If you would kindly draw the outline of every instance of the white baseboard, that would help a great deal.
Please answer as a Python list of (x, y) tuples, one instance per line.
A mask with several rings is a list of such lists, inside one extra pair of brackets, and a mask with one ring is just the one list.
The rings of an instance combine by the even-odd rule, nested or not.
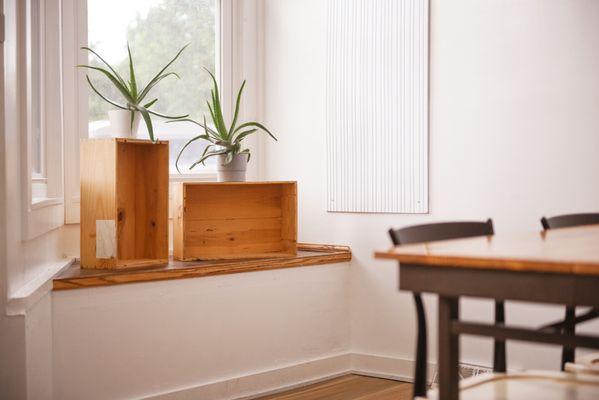
[(234, 377), (214, 382), (210, 382), (151, 395), (142, 398), (144, 399), (161, 400), (216, 400), (249, 399), (313, 383), (349, 373), (351, 369), (351, 355), (346, 353), (327, 357), (242, 376)]
[[(360, 375), (370, 376), (407, 382), (413, 382), (413, 377), (414, 361), (409, 359), (388, 357), (383, 356), (359, 353), (351, 353), (352, 367), (352, 373)], [(429, 383), (432, 380), (436, 365), (429, 362), (427, 371)]]
[[(366, 354), (352, 353), (345, 353), (246, 375), (224, 379), (219, 381), (198, 384), (149, 395), (141, 398), (156, 400), (247, 400), (271, 394), (304, 386), (351, 373), (408, 382), (412, 382), (412, 373), (414, 364), (412, 360)], [(429, 364), (429, 379), (432, 379), (433, 364)]]

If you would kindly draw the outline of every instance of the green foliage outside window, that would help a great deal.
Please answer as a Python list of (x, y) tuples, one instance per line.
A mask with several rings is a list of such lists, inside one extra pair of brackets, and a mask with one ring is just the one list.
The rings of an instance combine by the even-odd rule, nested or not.
[[(211, 71), (215, 71), (215, 0), (165, 0), (149, 10), (145, 17), (138, 16), (128, 29), (126, 40), (122, 40), (124, 46), (127, 41), (133, 51), (137, 78), (143, 84), (147, 83), (157, 71), (163, 67), (164, 61), (172, 58), (174, 49), (179, 49), (187, 43), (191, 43), (176, 63), (176, 72), (182, 79), (174, 79), (165, 84), (156, 87), (153, 96), (160, 99), (153, 108), (158, 112), (169, 115), (174, 115), (183, 111), (191, 113), (189, 118), (200, 119), (209, 112), (204, 99), (209, 98), (212, 82), (207, 78), (203, 66)], [(89, 121), (106, 120), (107, 111), (114, 108), (97, 96), (89, 96)], [(98, 79), (93, 81), (98, 90), (112, 98), (120, 97), (115, 87), (106, 79)], [(125, 77), (128, 73), (128, 59), (124, 56), (122, 60), (107, 60)], [(90, 65), (100, 66), (96, 60), (91, 58)], [(95, 48), (94, 43), (90, 43), (90, 47)]]

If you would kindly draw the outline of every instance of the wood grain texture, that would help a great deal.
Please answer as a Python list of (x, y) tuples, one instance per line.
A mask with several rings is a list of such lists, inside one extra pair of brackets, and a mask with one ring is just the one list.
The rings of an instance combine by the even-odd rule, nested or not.
[(168, 143), (163, 143), (152, 145), (147, 145), (136, 142), (117, 142), (117, 199), (118, 221), (117, 229), (118, 259), (122, 261), (151, 259), (158, 260), (166, 260), (168, 256)]
[(599, 275), (599, 224), (590, 226), (558, 229), (535, 233), (511, 234), (433, 242), (414, 245), (407, 245), (395, 247), (387, 251), (379, 251), (374, 254), (376, 258), (397, 260), (402, 263), (422, 265), (473, 268), (567, 274), (590, 275)]
[(183, 209), (184, 187), (182, 182), (172, 185), (173, 192), (171, 201), (173, 202), (173, 257), (178, 260), (183, 259), (183, 242), (184, 234)]
[(295, 182), (250, 182), (216, 183), (180, 183), (173, 194), (175, 215), (174, 228), (174, 257), (178, 260), (208, 260), (273, 257), (287, 257), (297, 253), (297, 190)]
[[(148, 141), (133, 139), (111, 138), (107, 139), (84, 139), (81, 143), (81, 262), (82, 268), (108, 269), (122, 269), (167, 262), (168, 256), (168, 142), (160, 141), (154, 144)], [(104, 259), (96, 257), (95, 245), (96, 235), (95, 228), (96, 220), (114, 220), (116, 225), (116, 257)]]
[(147, 259), (143, 268), (122, 270), (100, 270), (82, 269), (77, 262), (53, 280), (53, 290), (61, 290), (144, 282), (163, 280), (181, 279), (277, 269), (309, 266), (347, 262), (351, 260), (351, 252), (349, 247), (312, 244), (298, 244), (298, 252), (295, 256), (277, 257), (231, 261), (193, 261), (189, 262), (170, 260), (168, 265), (156, 265)]
[(89, 140), (83, 139), (80, 144), (80, 186), (81, 205), (80, 230), (81, 243), (80, 247), (81, 263), (84, 268), (115, 268), (117, 258), (101, 259), (96, 258), (96, 220), (109, 220), (116, 221), (117, 217), (116, 202), (116, 185), (115, 181), (116, 171), (116, 141), (111, 139), (103, 139)]
[(297, 251), (297, 233), (298, 225), (297, 202), (297, 183), (285, 185), (282, 186), (282, 193), (281, 204), (283, 219), (282, 217), (281, 236), (284, 249), (284, 253), (295, 254)]
[(259, 398), (256, 400), (411, 400), (412, 388), (412, 384), (384, 379), (356, 375), (351, 374), (319, 383)]

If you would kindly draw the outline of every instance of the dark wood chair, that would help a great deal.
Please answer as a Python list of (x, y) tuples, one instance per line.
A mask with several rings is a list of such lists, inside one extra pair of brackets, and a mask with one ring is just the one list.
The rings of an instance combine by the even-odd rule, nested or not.
[[(599, 224), (599, 213), (581, 213), (579, 214), (570, 214), (554, 216), (549, 218), (541, 217), (541, 223), (544, 230)], [(575, 307), (566, 307), (565, 316), (564, 320), (544, 326), (543, 329), (553, 329), (568, 334), (574, 334), (576, 324), (595, 318), (599, 316), (599, 309), (595, 308), (577, 317)], [(562, 350), (561, 367), (562, 371), (565, 370), (566, 363), (574, 362), (575, 354), (575, 348), (563, 346)]]
[[(418, 243), (463, 238), (494, 235), (492, 219), (482, 222), (457, 222), (437, 223), (412, 226), (395, 230), (390, 228), (389, 234), (394, 245), (402, 245)], [(416, 361), (414, 379), (414, 397), (426, 397), (427, 387), (427, 333), (425, 311), (420, 293), (412, 293), (416, 309), (418, 330), (417, 334)], [(505, 341), (497, 340), (494, 343), (494, 372), (506, 372)], [(501, 324), (505, 322), (504, 301), (496, 301), (495, 306), (495, 322)]]
[(544, 230), (589, 225), (595, 224), (599, 224), (599, 213), (582, 213), (578, 214), (570, 214), (554, 216), (549, 218), (543, 217), (541, 219), (541, 223)]

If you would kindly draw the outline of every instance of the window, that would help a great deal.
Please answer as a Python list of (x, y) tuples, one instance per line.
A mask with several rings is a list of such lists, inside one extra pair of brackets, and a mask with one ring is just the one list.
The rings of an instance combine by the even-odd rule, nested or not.
[(18, 76), (19, 83), (24, 89), (24, 109), (26, 117), (21, 152), (24, 167), (22, 171), (23, 231), (23, 240), (33, 238), (58, 227), (64, 223), (63, 178), (63, 122), (61, 60), (61, 51), (60, 1), (26, 0), (18, 3), (19, 13), (17, 24), (25, 27), (17, 39), (20, 48), (24, 49), (24, 57), (18, 61), (19, 69), (25, 72)]
[(44, 4), (38, 0), (29, 0), (28, 5), (28, 17), (27, 21), (28, 33), (27, 53), (29, 69), (28, 84), (28, 115), (27, 128), (29, 137), (31, 180), (31, 203), (36, 204), (47, 198), (47, 185), (45, 165), (44, 129), (42, 125), (43, 117), (42, 101), (43, 91), (43, 71), (44, 59), (43, 54), (44, 50), (43, 23)]
[[(201, 67), (205, 66), (215, 72), (217, 79), (223, 76), (221, 88), (222, 103), (226, 115), (230, 114), (233, 93), (229, 82), (242, 78), (233, 74), (237, 53), (232, 45), (233, 27), (238, 23), (235, 16), (241, 3), (230, 0), (62, 0), (62, 69), (64, 114), (64, 144), (65, 220), (67, 224), (79, 222), (80, 206), (79, 179), (79, 143), (81, 138), (109, 132), (107, 112), (111, 106), (92, 96), (85, 78), (86, 74), (110, 96), (120, 99), (102, 77), (92, 71), (67, 67), (96, 61), (79, 48), (83, 46), (90, 46), (105, 54), (107, 61), (119, 69), (123, 76), (128, 76), (123, 64), (126, 54), (126, 42), (130, 43), (139, 80), (147, 80), (185, 44), (192, 43), (171, 69), (181, 75), (181, 80), (168, 78), (151, 94), (160, 99), (153, 109), (163, 113), (178, 112), (189, 113), (192, 119), (201, 119), (206, 111), (204, 101), (210, 94), (208, 76)], [(171, 180), (213, 180), (216, 174), (210, 166), (188, 170), (189, 163), (198, 159), (205, 145), (199, 141), (188, 147), (180, 163), (180, 169), (185, 175), (178, 174), (173, 165), (180, 148), (191, 138), (199, 134), (197, 127), (190, 123), (167, 123), (155, 118), (153, 123), (158, 138), (170, 141)], [(146, 134), (145, 125), (141, 123), (139, 133)]]
[[(204, 67), (213, 72), (217, 71), (220, 49), (217, 32), (219, 9), (219, 1), (213, 0), (87, 0), (88, 45), (105, 58), (124, 77), (129, 77), (126, 44), (130, 45), (138, 81), (147, 83), (185, 44), (191, 43), (170, 69), (180, 75), (180, 80), (169, 76), (153, 89), (148, 101), (158, 97), (158, 102), (153, 107), (156, 111), (169, 115), (190, 114), (190, 118), (200, 121), (209, 113), (205, 101), (210, 95), (211, 83)], [(161, 118), (153, 117), (153, 124), (156, 136), (170, 142), (170, 173), (176, 175), (175, 161), (180, 150), (189, 139), (199, 134), (199, 127), (189, 122), (168, 123)], [(90, 91), (88, 100), (89, 108), (89, 133), (92, 137), (109, 136), (110, 130), (107, 112), (113, 107)], [(208, 172), (214, 165), (207, 162), (207, 167), (188, 169), (191, 164), (199, 158), (206, 144), (199, 139), (187, 148), (179, 162), (181, 173)], [(116, 90), (104, 76), (91, 70), (89, 75), (96, 87), (111, 98), (120, 99)], [(139, 124), (138, 137), (148, 138), (144, 122)], [(99, 62), (91, 53), (88, 62), (93, 65)]]

